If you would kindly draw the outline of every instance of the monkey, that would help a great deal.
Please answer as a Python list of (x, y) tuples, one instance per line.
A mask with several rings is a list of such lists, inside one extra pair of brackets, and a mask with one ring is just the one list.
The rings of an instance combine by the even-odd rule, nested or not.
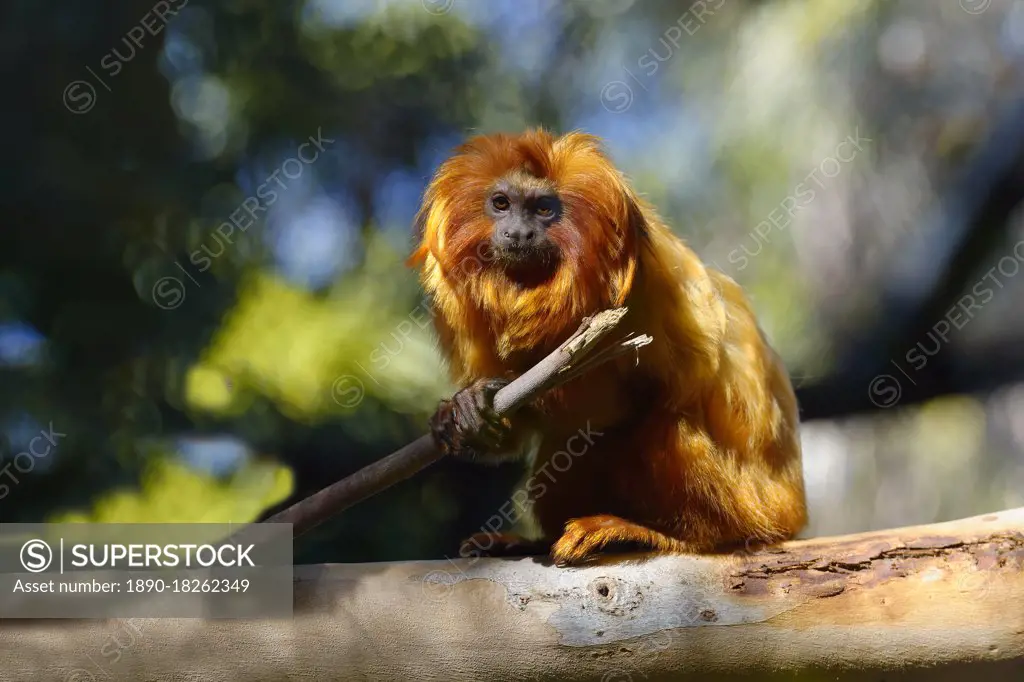
[[(502, 532), (478, 532), (460, 545), (461, 556), (547, 555), (559, 566), (579, 565), (623, 549), (657, 553), (710, 553), (752, 541), (769, 544), (793, 538), (807, 522), (796, 397), (783, 361), (770, 345), (743, 290), (732, 278), (705, 265), (613, 164), (600, 138), (577, 129), (559, 136), (543, 128), (470, 137), (433, 173), (414, 221), (415, 246), (406, 263), (416, 269), (431, 306), (438, 343), (459, 391), (449, 400), (441, 400), (429, 423), (434, 442), (445, 453), (466, 461), (493, 463), (525, 458), (533, 481), (525, 506), (541, 530), (536, 540)], [(537, 398), (508, 418), (494, 413), (494, 394), (558, 347), (588, 315), (620, 305), (628, 308), (620, 329), (654, 337), (648, 346), (600, 365)], [(566, 443), (585, 428), (590, 436), (565, 460)]]

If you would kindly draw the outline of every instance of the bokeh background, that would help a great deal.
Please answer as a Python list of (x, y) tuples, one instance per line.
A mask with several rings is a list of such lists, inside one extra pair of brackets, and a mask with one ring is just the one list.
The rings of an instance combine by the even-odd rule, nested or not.
[[(0, 520), (245, 521), (257, 520), (420, 436), (437, 400), (451, 392), (414, 276), (402, 266), (419, 197), (435, 165), (466, 135), (543, 125), (559, 131), (581, 128), (604, 137), (614, 160), (702, 257), (743, 284), (794, 377), (802, 407), (811, 536), (930, 522), (1024, 505), (1024, 220), (1018, 207), (1024, 191), (1024, 3), (1019, 0), (204, 0), (126, 1), (8, 0), (2, 7), (4, 157), (0, 225)], [(481, 527), (508, 498), (522, 470), (441, 462), (297, 540), (296, 561), (381, 561), (453, 555), (459, 539)]]

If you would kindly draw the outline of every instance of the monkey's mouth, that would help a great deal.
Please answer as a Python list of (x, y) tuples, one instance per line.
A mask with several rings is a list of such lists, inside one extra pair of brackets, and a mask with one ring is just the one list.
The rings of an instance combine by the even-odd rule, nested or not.
[(560, 257), (558, 249), (552, 242), (546, 240), (540, 243), (525, 245), (494, 245), (494, 252), (497, 262), (512, 279), (523, 281), (537, 279), (542, 280), (551, 276), (558, 268)]

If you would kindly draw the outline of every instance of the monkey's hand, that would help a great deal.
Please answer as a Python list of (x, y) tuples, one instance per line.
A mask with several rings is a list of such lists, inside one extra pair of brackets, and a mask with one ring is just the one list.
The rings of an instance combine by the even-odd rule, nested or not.
[(507, 418), (499, 417), (494, 410), (493, 402), (495, 393), (508, 384), (508, 380), (494, 379), (481, 379), (456, 393), (451, 400), (442, 400), (430, 421), (431, 433), (437, 446), (446, 454), (470, 461), (505, 459), (515, 447), (512, 424)]

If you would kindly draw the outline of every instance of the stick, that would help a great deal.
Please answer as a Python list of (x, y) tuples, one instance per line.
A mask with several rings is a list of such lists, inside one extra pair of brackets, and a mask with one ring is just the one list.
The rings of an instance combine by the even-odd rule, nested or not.
[[(575, 333), (544, 359), (495, 394), (495, 411), (500, 415), (508, 415), (546, 390), (565, 383), (587, 370), (625, 353), (632, 352), (653, 341), (649, 335), (629, 336), (587, 359), (593, 349), (621, 322), (628, 310), (624, 307), (604, 311), (585, 319)], [(407, 478), (444, 456), (436, 447), (431, 435), (427, 434), (400, 449), (266, 519), (263, 523), (291, 523), (296, 537), (308, 531), (329, 518)]]

